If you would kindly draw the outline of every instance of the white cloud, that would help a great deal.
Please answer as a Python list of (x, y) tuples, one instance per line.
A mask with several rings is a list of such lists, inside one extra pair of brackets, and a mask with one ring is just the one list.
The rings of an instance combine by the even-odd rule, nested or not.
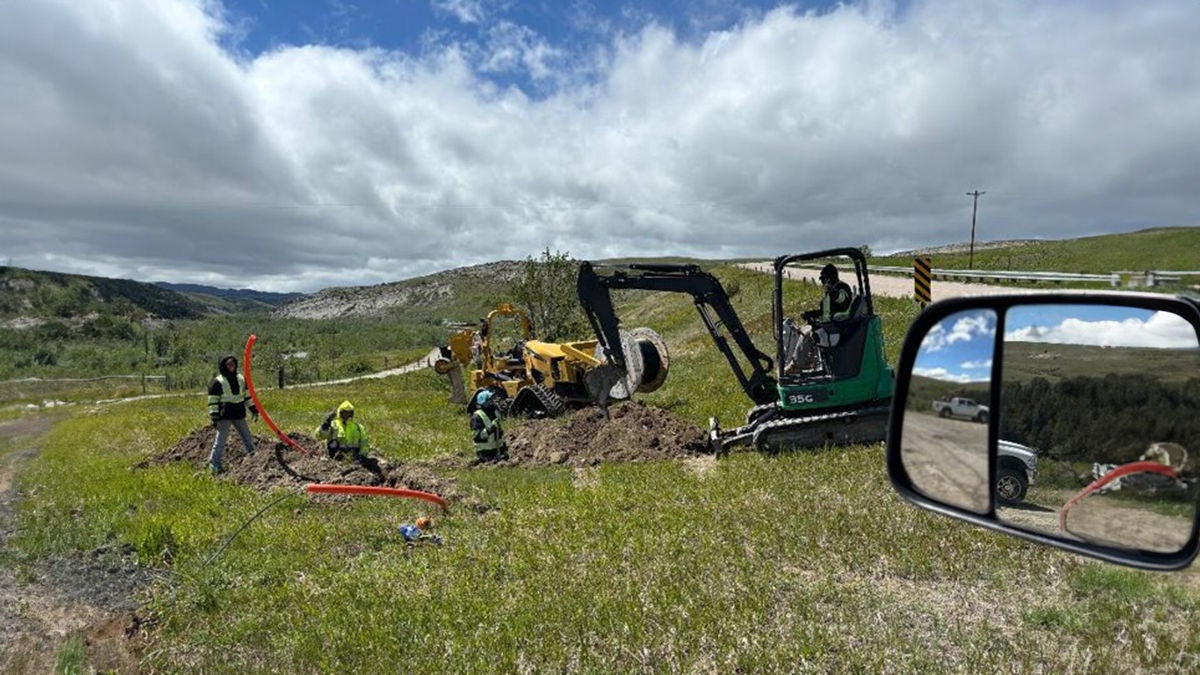
[(978, 370), (982, 369), (991, 370), (993, 363), (992, 358), (980, 361), (967, 361), (960, 364), (960, 368), (964, 370)]
[(989, 378), (976, 379), (966, 373), (958, 373), (952, 372), (944, 368), (921, 368), (913, 367), (913, 373), (919, 376), (944, 381), (960, 383), (967, 383), (979, 381), (987, 381)]
[(436, 11), (453, 16), (463, 23), (468, 24), (482, 23), (486, 16), (484, 0), (431, 0), (431, 6)]
[(939, 322), (929, 331), (923, 340), (920, 348), (921, 352), (929, 353), (943, 350), (957, 343), (969, 343), (977, 337), (992, 339), (995, 334), (995, 314), (990, 310), (985, 310), (972, 313), (960, 313), (947, 318), (953, 320), (947, 329), (947, 321)]
[[(1199, 14), (1190, 1), (1150, 3), (921, 1), (896, 12), (886, 3), (840, 6), (824, 14), (799, 14), (786, 7), (687, 43), (656, 24), (598, 45), (559, 45), (516, 25), (488, 33), (490, 43), (444, 45), (417, 55), (320, 47), (287, 47), (252, 58), (223, 49), (221, 37), (231, 30), (210, 0), (48, 0), (0, 4), (0, 89), (9, 94), (0, 110), (0, 250), (17, 266), (283, 290), (382, 282), (460, 265), (532, 255), (548, 246), (584, 259), (623, 255), (747, 256), (866, 243), (876, 251), (966, 239), (970, 202), (964, 191), (980, 187), (980, 239), (1091, 234), (1142, 225), (1200, 224), (1193, 188), (1200, 164)], [(434, 7), (467, 23), (480, 23), (496, 5), (467, 0), (435, 0)], [(553, 87), (535, 98), (486, 77), (516, 68)]]
[(1007, 332), (1005, 336), (1006, 341), (1066, 344), (1112, 347), (1144, 347), (1186, 349), (1200, 347), (1194, 327), (1180, 316), (1166, 312), (1156, 312), (1147, 320), (1132, 318), (1119, 321), (1112, 320), (1088, 321), (1072, 318), (1065, 319), (1057, 326), (1030, 326)]
[(487, 73), (526, 72), (534, 80), (542, 80), (555, 77), (554, 64), (565, 56), (563, 50), (554, 48), (531, 29), (505, 21), (493, 26), (488, 32), (487, 55), (482, 59), (480, 67), (482, 71)]

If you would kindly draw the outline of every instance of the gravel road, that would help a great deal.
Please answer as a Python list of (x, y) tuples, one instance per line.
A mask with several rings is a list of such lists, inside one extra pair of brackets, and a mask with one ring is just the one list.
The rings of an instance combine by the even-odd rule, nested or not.
[[(954, 297), (1020, 293), (1036, 293), (1040, 291), (1009, 286), (934, 280), (931, 285), (932, 301)], [(914, 285), (911, 276), (899, 276), (879, 274), (872, 274), (870, 278), (871, 292), (875, 295), (894, 297), (913, 297)], [(786, 272), (788, 278), (807, 281), (815, 284), (819, 283), (819, 269), (790, 268)], [(772, 262), (742, 263), (742, 267), (770, 274), (773, 273)]]

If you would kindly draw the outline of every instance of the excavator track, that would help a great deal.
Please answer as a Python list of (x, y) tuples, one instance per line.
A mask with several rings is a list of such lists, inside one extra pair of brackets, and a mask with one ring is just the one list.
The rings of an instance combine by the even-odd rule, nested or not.
[(761, 418), (771, 419), (778, 415), (782, 410), (782, 405), (778, 402), (773, 402), (752, 407), (746, 414), (746, 425), (751, 425)]
[(544, 385), (538, 384), (521, 389), (517, 394), (510, 408), (510, 414), (517, 416), (525, 416), (537, 418), (559, 416), (565, 412), (565, 401), (559, 396)]
[(835, 445), (866, 444), (885, 441), (889, 411), (889, 406), (873, 407), (822, 414), (770, 419), (767, 410), (754, 415), (758, 408), (750, 411), (755, 420), (744, 426), (722, 431), (712, 422), (709, 442), (718, 454), (738, 445), (752, 445), (758, 451), (777, 452)]

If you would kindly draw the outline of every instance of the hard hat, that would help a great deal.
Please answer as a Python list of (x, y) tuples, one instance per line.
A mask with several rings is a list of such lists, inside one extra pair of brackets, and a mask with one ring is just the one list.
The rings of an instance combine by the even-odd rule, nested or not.
[(490, 390), (485, 389), (476, 394), (476, 401), (477, 405), (482, 406), (486, 405), (494, 395)]
[(823, 282), (831, 280), (833, 281), (837, 281), (839, 277), (837, 268), (832, 264), (827, 264), (822, 268), (819, 279)]
[(432, 522), (430, 518), (423, 516), (416, 519), (415, 523), (418, 528), (423, 529), (428, 529), (432, 527)]

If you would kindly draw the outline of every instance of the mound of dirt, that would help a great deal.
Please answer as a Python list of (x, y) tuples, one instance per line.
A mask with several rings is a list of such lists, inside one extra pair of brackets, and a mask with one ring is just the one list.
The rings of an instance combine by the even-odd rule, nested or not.
[[(428, 468), (410, 464), (404, 465), (372, 457), (362, 465), (349, 460), (328, 459), (323, 442), (310, 437), (290, 433), (288, 437), (307, 452), (303, 454), (271, 437), (254, 436), (255, 453), (249, 456), (245, 453), (236, 434), (231, 433), (224, 456), (225, 473), (220, 478), (254, 486), (264, 491), (278, 487), (293, 488), (308, 483), (400, 487), (434, 493), (451, 502), (458, 502), (471, 508), (483, 508), (477, 499), (464, 497), (458, 493), (453, 480), (439, 477)], [(196, 430), (165, 451), (141, 463), (138, 467), (175, 462), (186, 462), (200, 470), (208, 470), (208, 459), (216, 431), (209, 426)]]
[(508, 439), (510, 459), (501, 465), (546, 465), (589, 466), (604, 462), (623, 462), (691, 457), (709, 453), (705, 432), (697, 427), (679, 419), (664, 409), (647, 406), (639, 402), (627, 402), (610, 408), (610, 419), (606, 419), (601, 411), (593, 407), (580, 409), (559, 418), (527, 421), (513, 426)]
[[(633, 401), (610, 407), (610, 420), (595, 408), (584, 408), (555, 419), (529, 420), (514, 423), (508, 435), (509, 460), (482, 466), (540, 466), (557, 465), (585, 467), (602, 463), (687, 458), (710, 454), (704, 431), (663, 410)], [(401, 464), (373, 457), (361, 465), (349, 460), (336, 460), (327, 458), (322, 441), (294, 433), (288, 437), (307, 452), (302, 454), (272, 437), (254, 436), (255, 453), (247, 456), (236, 434), (231, 433), (224, 456), (225, 473), (219, 478), (250, 485), (264, 491), (276, 488), (297, 488), (306, 483), (400, 487), (434, 493), (449, 501), (480, 511), (488, 509), (478, 498), (460, 495), (453, 479), (439, 476), (435, 469), (461, 469), (476, 465), (465, 458), (449, 457), (427, 462)], [(142, 462), (138, 467), (183, 461), (201, 471), (208, 471), (208, 458), (215, 434), (212, 427), (199, 428), (163, 452)], [(345, 498), (321, 496), (332, 500)]]

